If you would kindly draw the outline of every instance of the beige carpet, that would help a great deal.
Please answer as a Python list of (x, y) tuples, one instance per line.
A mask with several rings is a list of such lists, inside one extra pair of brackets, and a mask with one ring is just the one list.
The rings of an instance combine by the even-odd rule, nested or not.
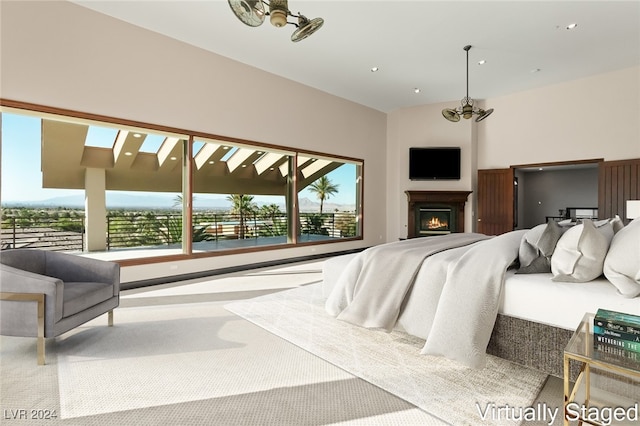
[[(340, 368), (251, 322), (231, 313), (223, 307), (230, 303), (254, 298), (280, 291), (278, 298), (290, 296), (289, 289), (303, 287), (305, 292), (322, 279), (320, 261), (250, 271), (126, 291), (115, 314), (115, 327), (106, 327), (106, 317), (102, 316), (58, 338), (47, 340), (47, 366), (37, 366), (35, 360), (35, 339), (0, 336), (0, 425), (41, 425), (43, 419), (3, 418), (32, 409), (55, 411), (57, 417), (45, 422), (50, 425), (81, 426), (233, 425), (308, 426), (324, 425), (357, 426), (438, 426), (446, 423), (405, 400)], [(543, 401), (557, 406), (562, 404), (562, 382), (557, 381), (544, 396)], [(325, 336), (313, 318), (307, 318), (315, 327), (302, 333), (306, 336)], [(280, 320), (292, 328), (298, 327), (291, 320), (297, 315), (302, 325), (306, 316), (297, 314)], [(459, 411), (460, 403), (457, 399), (448, 402), (449, 411)], [(361, 363), (383, 362), (364, 354)], [(397, 362), (405, 362), (403, 353), (398, 351)], [(422, 386), (418, 378), (412, 378), (415, 387)], [(377, 351), (376, 342), (372, 340), (369, 346)], [(412, 372), (411, 364), (404, 367)], [(531, 426), (547, 423), (533, 422)], [(310, 309), (306, 315), (315, 315)]]
[[(229, 396), (255, 394), (279, 388), (302, 388), (311, 384), (317, 386), (352, 380), (353, 376), (328, 364), (323, 369), (322, 364), (312, 363), (312, 354), (301, 357), (299, 353), (276, 350), (256, 332), (250, 340), (246, 334), (241, 339), (234, 335), (235, 323), (244, 320), (223, 310), (216, 310), (213, 303), (191, 304), (118, 309), (117, 325), (111, 329), (104, 327), (88, 327), (80, 329), (57, 343), (58, 374), (60, 401), (60, 417), (66, 419), (159, 406), (166, 406), (193, 401), (220, 400)], [(252, 368), (257, 358), (262, 358), (261, 369)], [(280, 373), (284, 365), (288, 371), (286, 377)], [(286, 424), (296, 424), (293, 419)]]
[[(301, 264), (127, 291), (116, 311), (114, 327), (106, 327), (104, 315), (48, 343), (47, 366), (35, 366), (34, 339), (0, 337), (2, 379), (0, 398), (2, 407), (16, 412), (25, 407), (52, 408), (59, 416), (47, 424), (78, 425), (234, 425), (267, 425), (280, 426), (325, 425), (374, 426), (402, 425), (439, 426), (442, 422), (412, 405), (284, 340), (223, 308), (223, 304), (319, 282), (321, 271), (317, 265)], [(43, 424), (40, 420), (10, 419), (0, 424)]]
[(415, 405), (445, 422), (456, 425), (499, 424), (516, 424), (505, 418), (481, 418), (480, 412), (491, 406), (531, 407), (544, 383), (547, 375), (495, 357), (490, 357), (487, 368), (480, 370), (472, 370), (446, 359), (418, 354), (424, 341), (399, 332), (389, 333), (364, 329), (332, 318), (324, 310), (320, 283), (242, 301), (228, 304), (225, 308), (335, 365)]

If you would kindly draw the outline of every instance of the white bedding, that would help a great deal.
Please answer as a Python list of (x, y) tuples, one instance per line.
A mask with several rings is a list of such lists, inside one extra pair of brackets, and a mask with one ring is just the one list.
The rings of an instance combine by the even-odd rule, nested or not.
[(374, 247), (351, 257), (334, 283), (325, 303), (326, 311), (339, 319), (368, 328), (382, 328), (389, 331), (394, 328), (404, 328), (408, 333), (426, 339), (421, 353), (444, 356), (473, 368), (482, 368), (486, 363), (485, 352), (497, 317), (506, 269), (518, 259), (518, 249), (525, 231), (519, 230), (489, 238), (481, 234), (457, 234), (398, 242)]
[[(551, 280), (552, 273), (532, 274), (517, 274), (511, 269), (506, 276), (504, 290), (500, 303), (499, 310), (500, 314), (566, 329), (574, 330), (586, 312), (594, 312), (600, 308), (640, 315), (640, 298), (626, 298), (621, 296), (613, 285), (604, 277), (585, 283), (575, 283), (555, 282)], [(357, 254), (349, 254), (332, 258), (325, 261), (323, 269), (323, 292), (326, 297), (331, 291), (339, 275), (346, 265)], [(404, 314), (399, 317), (399, 325), (404, 329), (411, 328), (412, 320)], [(424, 300), (420, 303), (430, 303)]]
[(500, 314), (566, 329), (574, 330), (586, 312), (594, 313), (600, 308), (640, 315), (640, 298), (627, 298), (620, 295), (615, 287), (604, 276), (585, 283), (556, 282), (551, 280), (552, 273), (530, 274), (519, 274), (509, 271), (505, 280), (505, 286), (499, 309)]

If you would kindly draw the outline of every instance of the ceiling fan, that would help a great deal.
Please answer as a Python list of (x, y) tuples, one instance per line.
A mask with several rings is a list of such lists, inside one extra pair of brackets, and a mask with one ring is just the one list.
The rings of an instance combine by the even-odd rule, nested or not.
[[(298, 42), (306, 38), (318, 30), (323, 25), (324, 21), (322, 18), (315, 18), (310, 20), (300, 13), (294, 15), (288, 8), (288, 0), (228, 0), (231, 9), (238, 19), (248, 26), (255, 27), (262, 25), (266, 16), (270, 16), (270, 21), (273, 26), (280, 28), (288, 24), (296, 26), (296, 30), (292, 33), (291, 40), (294, 42)], [(288, 22), (289, 17), (297, 18), (297, 22)]]
[(466, 82), (467, 91), (466, 96), (461, 100), (461, 105), (454, 109), (448, 108), (442, 110), (442, 115), (448, 120), (452, 122), (458, 122), (461, 116), (466, 119), (470, 118), (474, 115), (479, 115), (474, 121), (479, 122), (486, 118), (494, 111), (493, 108), (486, 110), (474, 107), (474, 100), (469, 97), (469, 51), (472, 46), (468, 45), (463, 48), (466, 52), (467, 69)]

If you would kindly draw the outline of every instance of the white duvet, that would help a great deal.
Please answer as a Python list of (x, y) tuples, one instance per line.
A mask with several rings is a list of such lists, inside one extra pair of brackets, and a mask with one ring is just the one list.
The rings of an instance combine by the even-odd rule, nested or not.
[(355, 256), (340, 275), (326, 301), (326, 311), (341, 320), (365, 327), (389, 330), (398, 327), (427, 341), (421, 353), (448, 357), (472, 368), (482, 368), (486, 363), (485, 353), (497, 315), (506, 271), (518, 257), (518, 249), (525, 230), (509, 232), (496, 237), (467, 233), (415, 239), (372, 247)]

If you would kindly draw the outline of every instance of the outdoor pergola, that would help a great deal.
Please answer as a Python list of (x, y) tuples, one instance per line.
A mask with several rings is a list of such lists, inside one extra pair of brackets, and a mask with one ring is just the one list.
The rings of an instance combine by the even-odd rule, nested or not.
[[(87, 137), (91, 123), (82, 123), (49, 119), (42, 119), (42, 188), (85, 189), (85, 206), (87, 250), (104, 250), (106, 246), (106, 190), (187, 193), (190, 187), (194, 194), (240, 194), (285, 196), (288, 206), (295, 194), (291, 194), (291, 158), (296, 153), (228, 142), (221, 140), (198, 138), (198, 143), (193, 144), (192, 160), (190, 166), (184, 161), (189, 151), (187, 144), (190, 136), (167, 134), (155, 153), (140, 150), (148, 134), (138, 129), (118, 129), (112, 146), (108, 148), (86, 145)], [(297, 154), (296, 186), (298, 191), (345, 163), (325, 158)]]

